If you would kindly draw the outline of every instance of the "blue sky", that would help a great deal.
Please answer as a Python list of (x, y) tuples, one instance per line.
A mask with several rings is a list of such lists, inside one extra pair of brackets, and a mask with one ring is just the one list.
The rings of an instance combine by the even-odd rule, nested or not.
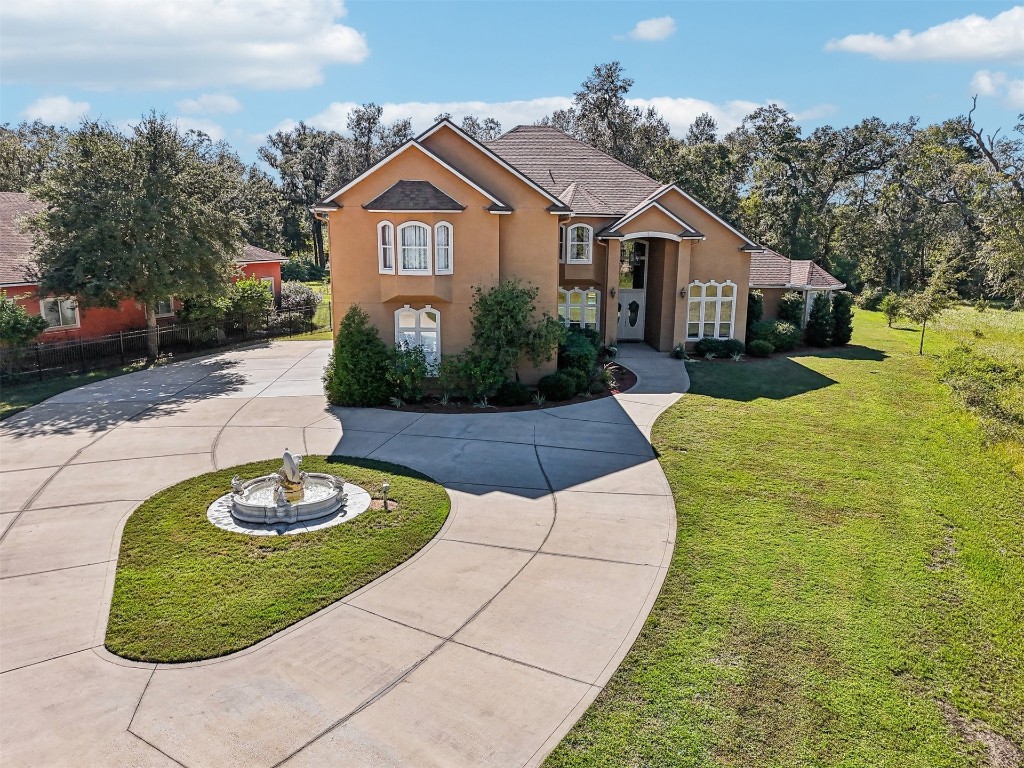
[(506, 128), (532, 121), (565, 103), (595, 64), (619, 59), (635, 82), (631, 97), (659, 108), (679, 136), (698, 112), (711, 111), (727, 131), (758, 104), (782, 102), (808, 130), (821, 124), (846, 125), (873, 115), (892, 121), (915, 115), (929, 123), (967, 111), (973, 93), (979, 93), (978, 122), (988, 129), (1011, 130), (1024, 106), (1024, 6), (997, 2), (497, 2), (411, 2), (315, 0), (5, 0), (0, 9), (0, 122), (36, 117), (73, 125), (82, 113), (125, 126), (150, 107), (229, 142), (250, 161), (266, 133), (301, 119), (326, 128), (344, 129), (344, 116), (353, 104), (371, 101), (386, 105), (385, 118), (412, 116), (418, 130), (440, 111), (496, 116)]

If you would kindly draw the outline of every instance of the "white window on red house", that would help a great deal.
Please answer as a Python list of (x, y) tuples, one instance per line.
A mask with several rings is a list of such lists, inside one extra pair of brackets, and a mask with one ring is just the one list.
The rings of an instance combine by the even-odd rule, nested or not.
[(40, 313), (46, 320), (50, 328), (74, 328), (79, 327), (80, 323), (77, 301), (71, 298), (49, 298), (40, 300)]
[(158, 317), (174, 316), (173, 301), (171, 298), (164, 300), (158, 300), (156, 306), (156, 313)]

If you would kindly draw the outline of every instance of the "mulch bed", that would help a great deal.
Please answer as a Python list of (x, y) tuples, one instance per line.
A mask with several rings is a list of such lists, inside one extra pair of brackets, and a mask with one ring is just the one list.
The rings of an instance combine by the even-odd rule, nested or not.
[(389, 405), (381, 407), (387, 410), (403, 411), (418, 413), (453, 414), (534, 411), (597, 400), (627, 391), (637, 383), (637, 377), (633, 372), (623, 366), (613, 363), (612, 369), (617, 382), (611, 389), (588, 397), (581, 395), (565, 401), (547, 401), (542, 405), (530, 404), (519, 406), (506, 406), (490, 405), (485, 408), (477, 408), (467, 401), (450, 401), (447, 405), (443, 405), (435, 398), (429, 397), (418, 403), (410, 403), (398, 408)]

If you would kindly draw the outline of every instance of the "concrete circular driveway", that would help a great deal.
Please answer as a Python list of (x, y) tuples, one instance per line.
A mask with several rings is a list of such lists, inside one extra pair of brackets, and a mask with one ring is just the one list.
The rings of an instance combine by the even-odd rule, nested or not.
[[(457, 416), (327, 407), (319, 380), (330, 349), (328, 342), (277, 342), (120, 377), (64, 393), (0, 424), (0, 683), (3, 766), (522, 766), (540, 763), (608, 681), (635, 638), (664, 580), (674, 544), (675, 513), (668, 485), (649, 444), (650, 424), (688, 387), (683, 365), (640, 345), (622, 345), (622, 361), (640, 376), (636, 387), (624, 395), (545, 411)], [(216, 468), (279, 456), (285, 447), (298, 452), (371, 457), (414, 467), (446, 486), (453, 511), (437, 537), (407, 563), (331, 606), (242, 653), (192, 665), (129, 663), (104, 651), (103, 642), (121, 529), (139, 502), (164, 487)]]

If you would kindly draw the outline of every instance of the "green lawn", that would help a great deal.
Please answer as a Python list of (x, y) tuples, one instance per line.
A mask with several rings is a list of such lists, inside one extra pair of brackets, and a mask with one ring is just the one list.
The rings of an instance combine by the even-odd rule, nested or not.
[(205, 519), (209, 503), (228, 491), (233, 474), (248, 478), (278, 470), (281, 459), (229, 468), (188, 480), (155, 495), (132, 514), (123, 532), (105, 647), (118, 655), (142, 661), (177, 662), (211, 658), (248, 647), (341, 598), (404, 562), (434, 537), (448, 515), (449, 499), (443, 488), (412, 470), (383, 462), (360, 459), (333, 460), (309, 455), (303, 459), (302, 469), (340, 475), (380, 498), (380, 484), (386, 477), (391, 483), (389, 498), (398, 502), (397, 510), (370, 509), (348, 523), (306, 534), (268, 537), (230, 533), (217, 528)]
[[(936, 381), (933, 356), (918, 357), (915, 332), (887, 328), (880, 314), (857, 311), (854, 346), (754, 361), (691, 364), (692, 391), (658, 420), (652, 437), (677, 502), (678, 532), (675, 553), (663, 590), (634, 647), (603, 693), (549, 758), (547, 766), (879, 766), (935, 768), (946, 766), (1015, 765), (1009, 760), (983, 762), (984, 747), (967, 733), (989, 730), (1009, 755), (1024, 739), (1024, 482), (986, 445), (976, 421), (954, 404), (947, 388)], [(930, 336), (925, 348), (936, 352), (954, 343), (940, 332)], [(1009, 332), (1003, 343), (1024, 345), (1020, 335)]]

